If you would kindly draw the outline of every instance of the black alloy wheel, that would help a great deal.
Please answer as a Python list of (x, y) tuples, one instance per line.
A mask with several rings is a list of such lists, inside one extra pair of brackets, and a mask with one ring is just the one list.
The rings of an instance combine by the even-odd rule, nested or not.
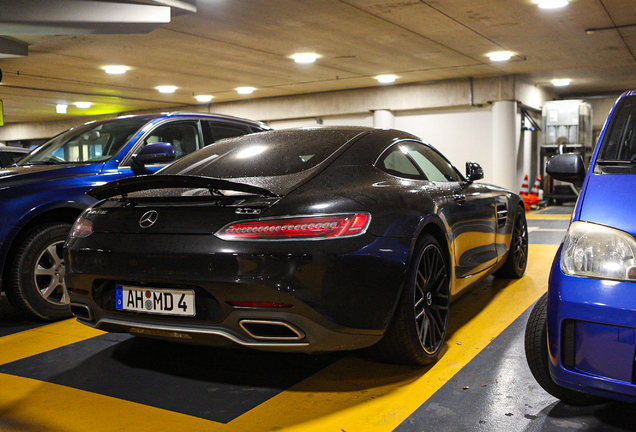
[(516, 211), (511, 234), (510, 246), (506, 260), (501, 268), (494, 273), (494, 276), (502, 278), (521, 278), (525, 273), (528, 261), (528, 234), (527, 223), (524, 208), (518, 207)]
[(383, 338), (374, 348), (376, 354), (386, 361), (392, 363), (424, 366), (436, 361), (443, 347), (447, 333), (450, 301), (449, 280), (449, 265), (439, 244), (433, 236), (426, 234), (419, 239), (401, 296), (392, 321)]
[(448, 286), (448, 277), (442, 253), (437, 245), (430, 243), (424, 249), (418, 268), (414, 294), (414, 310), (417, 332), (424, 351), (429, 355), (435, 355), (439, 350), (445, 339), (448, 320), (449, 303)]

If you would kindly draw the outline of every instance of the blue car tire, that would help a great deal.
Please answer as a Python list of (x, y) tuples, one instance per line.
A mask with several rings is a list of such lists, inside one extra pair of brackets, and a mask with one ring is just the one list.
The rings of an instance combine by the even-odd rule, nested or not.
[(23, 238), (12, 262), (6, 293), (12, 304), (28, 318), (34, 320), (56, 320), (70, 317), (69, 298), (64, 279), (65, 268), (62, 253), (62, 248), (67, 236), (71, 229), (71, 225), (66, 223), (50, 223), (38, 226), (32, 230)]
[(549, 367), (549, 358), (547, 338), (547, 293), (545, 293), (537, 302), (533, 308), (529, 317), (525, 332), (525, 338), (524, 342), (527, 361), (531, 372), (535, 379), (546, 392), (559, 399), (563, 402), (570, 405), (583, 406), (601, 404), (607, 402), (607, 399), (573, 390), (557, 385), (553, 380), (550, 374)]

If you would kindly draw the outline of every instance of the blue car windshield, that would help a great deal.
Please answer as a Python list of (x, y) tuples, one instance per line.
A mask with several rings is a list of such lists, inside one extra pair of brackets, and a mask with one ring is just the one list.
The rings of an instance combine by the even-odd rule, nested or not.
[(127, 119), (123, 120), (98, 122), (71, 129), (55, 137), (32, 152), (20, 161), (19, 166), (32, 165), (80, 164), (89, 164), (107, 161), (117, 154), (135, 133), (147, 123), (148, 119)]

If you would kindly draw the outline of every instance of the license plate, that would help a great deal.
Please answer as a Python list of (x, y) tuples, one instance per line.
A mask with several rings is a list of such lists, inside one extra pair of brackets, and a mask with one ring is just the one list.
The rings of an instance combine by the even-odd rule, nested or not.
[(186, 316), (195, 316), (195, 295), (193, 290), (183, 290), (146, 288), (118, 285), (116, 287), (116, 309), (121, 310), (132, 311), (155, 314)]

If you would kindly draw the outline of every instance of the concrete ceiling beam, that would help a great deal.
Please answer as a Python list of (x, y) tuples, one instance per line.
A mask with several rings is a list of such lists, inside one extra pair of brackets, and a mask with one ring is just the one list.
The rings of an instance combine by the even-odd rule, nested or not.
[(5, 35), (82, 34), (89, 34), (94, 33), (109, 34), (147, 33), (171, 21), (171, 6), (164, 6), (93, 1), (45, 0), (15, 0), (3, 4), (2, 16), (0, 20), (0, 34)]

